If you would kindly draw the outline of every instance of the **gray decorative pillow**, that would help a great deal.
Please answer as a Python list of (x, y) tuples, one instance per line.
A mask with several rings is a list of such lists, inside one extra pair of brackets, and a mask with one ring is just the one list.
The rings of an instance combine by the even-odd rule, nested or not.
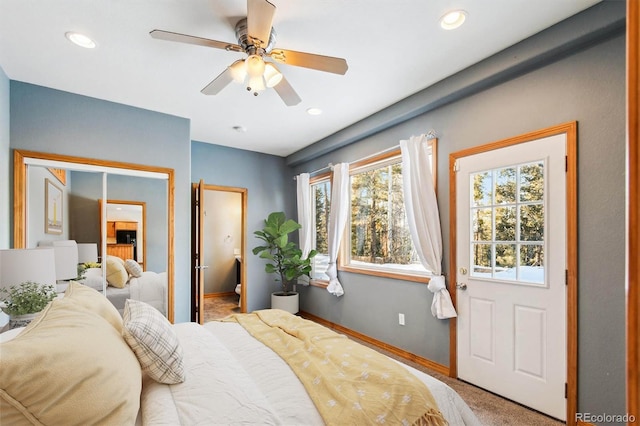
[(135, 260), (129, 259), (128, 259), (124, 262), (124, 266), (127, 272), (132, 276), (138, 278), (142, 276), (143, 270), (140, 264), (138, 264)]
[(169, 384), (182, 383), (185, 379), (185, 372), (183, 360), (183, 351), (178, 339), (169, 322), (159, 311), (144, 302), (128, 299), (125, 305), (123, 327), (122, 333), (126, 342), (136, 355), (143, 371), (147, 373), (150, 377), (160, 383)]

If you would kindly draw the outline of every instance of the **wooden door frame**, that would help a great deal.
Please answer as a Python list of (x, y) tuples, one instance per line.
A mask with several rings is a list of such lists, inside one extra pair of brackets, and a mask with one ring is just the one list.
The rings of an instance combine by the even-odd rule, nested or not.
[[(241, 313), (247, 313), (247, 291), (246, 268), (246, 246), (248, 195), (248, 188), (224, 186), (202, 183), (203, 191), (217, 191), (237, 193), (241, 194), (241, 224), (242, 234), (240, 251), (241, 260), (240, 269), (242, 289), (240, 297)], [(195, 217), (192, 220), (192, 234), (195, 238), (196, 229), (195, 228)], [(203, 311), (198, 313), (197, 317), (201, 324), (204, 317)], [(192, 183), (192, 194), (195, 192), (200, 184), (196, 183)], [(196, 293), (193, 290), (193, 283), (192, 286), (192, 304), (196, 302), (194, 299)], [(192, 267), (196, 265), (192, 255)], [(192, 209), (196, 206), (193, 204)]]
[[(575, 415), (577, 408), (577, 323), (578, 301), (577, 295), (578, 287), (577, 222), (577, 122), (574, 121), (487, 144), (451, 153), (449, 157), (450, 207), (450, 229), (449, 286), (453, 305), (457, 305), (455, 285), (457, 266), (457, 246), (456, 177), (455, 164), (458, 159), (465, 157), (543, 138), (560, 134), (566, 134), (566, 192), (567, 204), (566, 208), (567, 220), (566, 227), (567, 255), (567, 344), (567, 426), (575, 425)], [(450, 376), (457, 379), (457, 320), (453, 317), (450, 321)]]
[(640, 197), (639, 193), (640, 181), (640, 153), (638, 140), (640, 133), (640, 99), (638, 91), (640, 90), (640, 4), (636, 1), (627, 1), (627, 55), (626, 59), (627, 67), (627, 142), (626, 168), (627, 174), (627, 197), (626, 201), (627, 215), (626, 229), (627, 233), (626, 254), (626, 303), (627, 307), (626, 330), (626, 339), (627, 343), (626, 354), (626, 397), (627, 413), (637, 419), (640, 414), (640, 341), (638, 337), (640, 326), (640, 262), (638, 258), (638, 250), (640, 250)]

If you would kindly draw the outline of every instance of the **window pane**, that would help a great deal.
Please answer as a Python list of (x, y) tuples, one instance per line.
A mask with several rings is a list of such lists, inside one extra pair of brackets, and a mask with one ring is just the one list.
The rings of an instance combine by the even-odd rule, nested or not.
[(525, 281), (540, 283), (544, 283), (544, 260), (543, 245), (539, 244), (524, 244), (520, 246), (520, 264), (519, 279)]
[(472, 233), (474, 241), (492, 241), (492, 208), (483, 208), (481, 209), (472, 209)]
[(477, 244), (472, 244), (473, 267), (471, 272), (473, 276), (491, 277), (492, 273), (492, 244)]
[(517, 258), (516, 253), (516, 244), (496, 244), (496, 249), (495, 278), (515, 280), (516, 278), (516, 262)]
[(544, 241), (544, 212), (542, 204), (534, 204), (532, 205), (524, 205), (520, 206), (520, 241)]
[(508, 167), (510, 168), (499, 169), (496, 171), (495, 204), (515, 203), (516, 199), (516, 167)]
[(351, 175), (351, 239), (350, 264), (356, 266), (383, 267), (403, 270), (424, 272), (425, 270), (419, 260), (410, 235), (406, 218), (402, 186), (402, 167), (398, 158), (398, 162)]
[(543, 162), (538, 162), (520, 166), (520, 201), (540, 201), (543, 199), (544, 189), (544, 166)]
[(476, 173), (471, 175), (471, 181), (473, 189), (473, 199), (472, 206), (483, 206), (492, 204), (492, 174), (489, 170), (489, 172)]
[(516, 237), (516, 209), (514, 205), (513, 207), (499, 207), (495, 209), (495, 229), (496, 235), (495, 237), (496, 241), (515, 241)]
[(328, 259), (328, 224), (330, 208), (331, 187), (329, 179), (311, 185), (313, 201), (313, 209), (314, 231), (312, 245), (318, 253), (312, 260), (312, 267), (311, 278), (328, 280), (329, 278), (326, 274)]

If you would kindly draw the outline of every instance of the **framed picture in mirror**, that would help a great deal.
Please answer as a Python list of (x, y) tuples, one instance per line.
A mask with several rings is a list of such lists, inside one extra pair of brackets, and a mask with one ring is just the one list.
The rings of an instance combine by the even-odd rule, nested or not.
[(63, 201), (62, 199), (63, 195), (62, 190), (49, 179), (45, 179), (45, 233), (52, 234), (62, 234), (63, 230)]

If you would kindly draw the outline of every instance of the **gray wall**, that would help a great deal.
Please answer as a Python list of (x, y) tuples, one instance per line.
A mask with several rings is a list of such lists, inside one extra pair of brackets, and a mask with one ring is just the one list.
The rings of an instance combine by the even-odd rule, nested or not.
[(190, 193), (190, 120), (177, 117), (15, 81), (11, 81), (10, 86), (10, 144), (12, 148), (79, 156), (173, 168), (175, 172), (175, 218), (174, 235), (175, 271), (175, 321), (181, 322), (190, 320)]
[[(352, 144), (319, 156), (307, 155), (311, 160), (301, 163), (302, 152), (288, 159), (295, 167), (294, 172), (315, 170), (331, 162), (352, 161), (396, 144), (402, 139), (434, 129), (438, 136), (438, 197), (444, 244), (444, 272), (449, 270), (449, 198), (448, 157), (450, 153), (569, 121), (578, 121), (579, 229), (579, 339), (578, 411), (595, 413), (625, 413), (625, 280), (624, 276), (625, 134), (625, 42), (622, 30), (618, 31), (586, 49), (584, 43), (569, 56), (556, 57), (557, 61), (526, 73), (521, 70), (502, 82), (493, 83), (482, 91), (476, 90), (452, 103), (444, 99), (429, 111)], [(318, 288), (303, 288), (301, 304), (304, 310), (445, 365), (449, 364), (449, 322), (434, 319), (429, 312), (431, 297), (425, 285), (347, 273), (339, 273), (346, 294), (339, 299)], [(480, 64), (436, 85), (426, 95), (455, 93), (461, 80), (476, 81), (489, 77), (484, 74), (496, 61)], [(502, 57), (514, 61), (529, 54), (528, 46), (544, 51), (544, 35), (505, 52)], [(397, 325), (397, 312), (405, 313), (407, 325), (403, 327)], [(590, 26), (575, 28), (567, 25), (562, 31), (579, 33)], [(321, 153), (327, 150), (321, 143), (307, 152)], [(394, 112), (392, 108), (379, 118), (389, 121)], [(352, 136), (348, 128), (342, 140)], [(624, 3), (612, 6), (621, 6), (624, 18)], [(410, 106), (419, 110), (419, 103)], [(325, 142), (335, 144), (336, 138)]]
[(290, 216), (295, 210), (295, 188), (289, 169), (285, 166), (284, 159), (280, 157), (230, 148), (198, 142), (192, 142), (192, 162), (191, 177), (193, 182), (198, 182), (201, 178), (207, 184), (245, 188), (248, 190), (247, 232), (245, 236), (246, 248), (245, 258), (247, 275), (245, 281), (247, 285), (247, 307), (248, 311), (270, 307), (270, 292), (277, 291), (278, 286), (273, 277), (264, 273), (265, 262), (250, 252), (260, 242), (254, 237), (253, 232), (262, 228), (263, 221), (272, 211), (284, 211)]
[(0, 66), (0, 249), (6, 249), (10, 247), (10, 243), (12, 239), (11, 232), (11, 208), (12, 204), (10, 201), (10, 178), (12, 159), (10, 148), (10, 128), (9, 93), (10, 81)]

